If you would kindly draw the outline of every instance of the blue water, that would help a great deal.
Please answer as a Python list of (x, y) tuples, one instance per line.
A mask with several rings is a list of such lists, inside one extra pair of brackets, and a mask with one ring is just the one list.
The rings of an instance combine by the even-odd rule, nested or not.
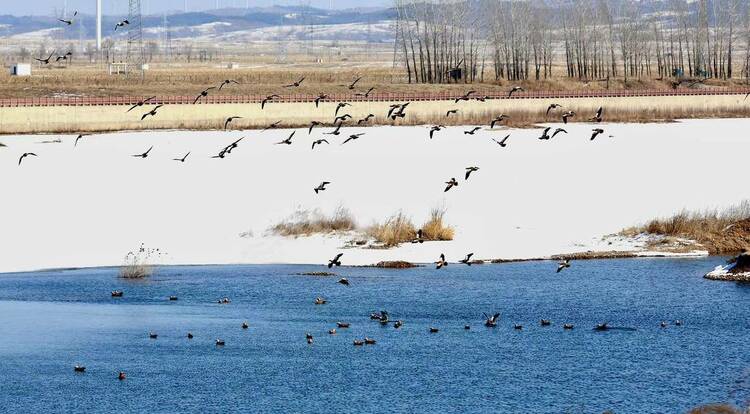
[[(337, 278), (294, 275), (300, 272), (324, 270), (317, 266), (223, 266), (162, 268), (148, 281), (130, 282), (117, 279), (117, 269), (89, 269), (0, 275), (0, 412), (219, 412), (340, 412), (603, 413), (679, 413), (706, 402), (726, 402), (746, 407), (750, 398), (750, 285), (703, 280), (702, 274), (722, 262), (723, 258), (582, 261), (558, 275), (552, 261), (435, 269), (388, 270), (342, 267), (336, 272), (350, 280), (350, 287), (336, 284)], [(371, 321), (368, 314), (384, 309), (405, 324), (400, 330)], [(593, 332), (591, 328), (601, 321), (638, 330), (632, 331)], [(482, 312), (502, 312), (497, 329), (482, 326)], [(375, 346), (353, 347), (352, 340), (368, 336), (378, 340)], [(327, 335), (337, 321), (351, 322), (351, 328)], [(661, 320), (684, 320), (684, 326), (658, 327)], [(79, 363), (87, 367), (86, 374), (75, 374), (72, 367)], [(330, 301), (321, 307), (312, 304), (317, 295)], [(214, 303), (225, 295), (233, 300), (228, 306)], [(124, 298), (110, 298), (113, 289), (124, 290)], [(540, 318), (552, 319), (552, 327), (539, 327)], [(305, 332), (314, 334), (314, 344), (306, 344)], [(575, 323), (573, 331), (563, 331), (562, 323)], [(219, 336), (227, 342), (223, 348), (213, 345)], [(119, 370), (128, 373), (125, 381), (116, 380)], [(147, 338), (149, 330), (160, 334), (157, 340)], [(436, 335), (427, 332), (432, 325), (441, 329)], [(512, 329), (514, 322), (525, 325), (522, 331)], [(175, 303), (166, 300), (171, 294), (180, 297)], [(246, 319), (251, 328), (240, 329)]]

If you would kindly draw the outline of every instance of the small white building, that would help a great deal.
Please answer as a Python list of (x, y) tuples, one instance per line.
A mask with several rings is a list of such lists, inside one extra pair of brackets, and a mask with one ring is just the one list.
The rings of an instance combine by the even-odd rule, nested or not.
[(31, 65), (26, 63), (16, 63), (11, 66), (10, 72), (11, 76), (31, 76)]

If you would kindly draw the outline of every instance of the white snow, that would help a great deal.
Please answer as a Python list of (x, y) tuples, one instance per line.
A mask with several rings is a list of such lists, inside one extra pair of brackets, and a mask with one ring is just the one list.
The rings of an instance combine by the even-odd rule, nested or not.
[[(501, 138), (508, 132), (483, 130), (471, 138), (459, 126), (439, 132), (430, 141), (427, 127), (345, 128), (341, 137), (326, 136), (332, 143), (310, 150), (311, 141), (327, 130), (298, 130), (293, 146), (272, 145), (289, 135), (289, 131), (119, 133), (86, 137), (74, 148), (74, 136), (64, 136), (60, 144), (39, 144), (58, 136), (0, 136), (0, 174), (3, 192), (0, 201), (0, 272), (57, 267), (120, 265), (125, 254), (143, 244), (167, 252), (163, 264), (246, 263), (322, 263), (342, 250), (344, 264), (370, 264), (383, 260), (434, 261), (441, 252), (454, 261), (473, 251), (478, 259), (535, 257), (590, 250), (618, 250), (629, 241), (601, 237), (658, 216), (667, 216), (683, 208), (698, 209), (727, 206), (748, 197), (742, 190), (747, 166), (741, 162), (716, 163), (750, 151), (750, 139), (738, 132), (750, 129), (749, 119), (687, 121), (673, 124), (602, 124), (607, 133), (589, 142), (591, 124), (568, 124), (569, 133), (546, 142), (538, 141), (539, 130), (512, 130), (507, 149), (498, 147), (489, 137)], [(299, 210), (332, 211), (341, 204), (350, 210), (362, 226), (382, 220), (401, 209), (420, 225), (434, 206), (447, 208), (447, 221), (458, 229), (455, 241), (405, 245), (391, 250), (341, 249), (348, 238), (321, 235), (297, 238), (266, 236), (268, 228)], [(225, 160), (211, 159), (220, 149), (244, 134), (247, 138)], [(359, 140), (340, 146), (346, 133), (366, 132)], [(455, 176), (461, 184), (445, 194), (443, 182)], [(464, 168), (473, 164), (482, 168), (464, 182)], [(312, 189), (325, 179), (333, 183), (318, 196)], [(17, 159), (26, 151), (40, 155), (27, 158), (19, 168)], [(154, 145), (148, 159), (132, 158)], [(185, 164), (170, 160), (192, 152)]]

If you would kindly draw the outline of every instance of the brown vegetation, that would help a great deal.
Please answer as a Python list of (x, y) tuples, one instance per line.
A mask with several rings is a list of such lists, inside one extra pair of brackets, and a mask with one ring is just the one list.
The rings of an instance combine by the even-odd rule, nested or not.
[[(743, 411), (731, 405), (727, 404), (710, 404), (697, 407), (689, 411), (689, 414), (743, 414)], [(748, 411), (744, 412), (748, 414)]]
[(419, 267), (412, 263), (404, 261), (382, 261), (373, 266), (377, 268), (396, 269), (405, 269)]
[(293, 236), (308, 236), (314, 234), (350, 231), (356, 229), (356, 223), (350, 212), (345, 207), (338, 207), (329, 218), (319, 211), (301, 211), (297, 212), (290, 218), (272, 227), (271, 230), (274, 234), (286, 237)]
[(655, 219), (644, 225), (623, 230), (622, 234), (631, 236), (643, 233), (677, 237), (694, 240), (702, 245), (712, 254), (727, 254), (736, 253), (750, 247), (750, 199), (739, 204), (723, 210), (708, 210), (701, 212), (682, 211), (669, 218)]
[(453, 240), (454, 236), (454, 228), (448, 225), (444, 222), (444, 218), (446, 211), (444, 208), (433, 208), (430, 213), (430, 218), (422, 225), (423, 237), (424, 240), (435, 241), (444, 241)]
[(123, 266), (120, 269), (120, 277), (126, 279), (142, 279), (150, 276), (153, 272), (153, 268), (150, 262), (152, 255), (157, 254), (156, 250), (146, 248), (142, 246), (137, 252), (129, 252), (125, 257)]
[(368, 235), (387, 247), (393, 247), (403, 243), (413, 241), (417, 236), (417, 231), (411, 220), (402, 212), (397, 212), (381, 224), (374, 224), (366, 231)]

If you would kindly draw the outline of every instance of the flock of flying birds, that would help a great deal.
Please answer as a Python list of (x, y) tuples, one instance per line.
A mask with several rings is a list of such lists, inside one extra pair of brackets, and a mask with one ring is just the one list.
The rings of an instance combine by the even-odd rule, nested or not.
[[(33, 59), (37, 61), (42, 65), (48, 65), (52, 62), (56, 63), (62, 61), (67, 61), (72, 57), (73, 53), (69, 51), (62, 55), (56, 55), (56, 51), (54, 49), (46, 59), (41, 56)], [(71, 18), (58, 18), (57, 20), (65, 26), (72, 26), (74, 22), (74, 18), (78, 17), (78, 11), (75, 11)], [(129, 19), (125, 19), (115, 24), (114, 30), (116, 32), (120, 28), (124, 27), (130, 24)]]

